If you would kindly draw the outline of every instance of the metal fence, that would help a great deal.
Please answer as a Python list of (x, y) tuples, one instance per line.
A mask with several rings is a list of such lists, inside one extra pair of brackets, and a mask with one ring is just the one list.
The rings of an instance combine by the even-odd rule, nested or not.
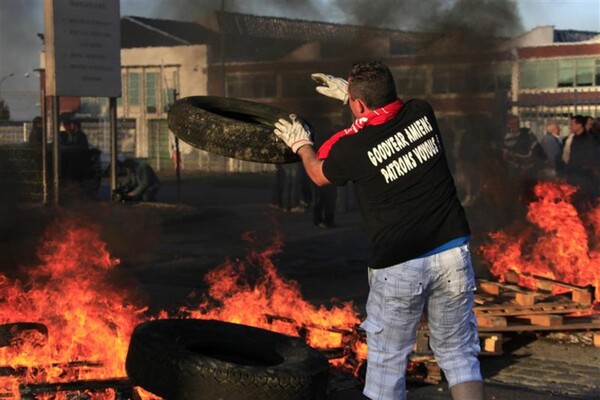
[(0, 145), (12, 144), (16, 144), (26, 142), (28, 137), (28, 134), (31, 128), (31, 122), (8, 121), (0, 123)]

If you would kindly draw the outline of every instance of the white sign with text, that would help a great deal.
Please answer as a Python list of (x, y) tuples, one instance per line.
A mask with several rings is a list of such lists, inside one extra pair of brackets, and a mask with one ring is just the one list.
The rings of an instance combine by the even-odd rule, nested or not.
[(121, 93), (120, 48), (120, 0), (45, 0), (45, 46), (46, 68), (46, 94), (60, 96), (101, 97), (119, 97)]

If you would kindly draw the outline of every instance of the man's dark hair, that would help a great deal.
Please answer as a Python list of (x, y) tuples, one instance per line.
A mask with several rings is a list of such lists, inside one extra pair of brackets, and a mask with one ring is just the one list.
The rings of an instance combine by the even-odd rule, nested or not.
[(392, 102), (397, 99), (397, 94), (393, 76), (389, 68), (379, 61), (362, 61), (354, 64), (349, 75), (349, 94), (352, 99), (358, 98), (364, 101), (367, 106), (371, 109), (376, 109), (384, 106)]
[(70, 113), (64, 113), (60, 115), (60, 120), (62, 124), (66, 126), (67, 125), (73, 120), (73, 115)]
[(587, 121), (587, 117), (586, 117), (582, 115), (574, 115), (570, 118), (573, 120), (577, 123), (585, 127)]

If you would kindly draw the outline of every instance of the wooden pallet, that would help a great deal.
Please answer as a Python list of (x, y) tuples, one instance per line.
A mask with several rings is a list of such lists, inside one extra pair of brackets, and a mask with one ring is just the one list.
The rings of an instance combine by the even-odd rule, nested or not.
[[(502, 348), (504, 336), (500, 333), (479, 332), (480, 344), (481, 350), (480, 355), (501, 355), (503, 352)], [(417, 332), (417, 340), (413, 349), (413, 354), (416, 356), (424, 356), (433, 355), (429, 342), (429, 332), (427, 328), (420, 328)]]
[(513, 317), (488, 317), (478, 318), (479, 332), (512, 332), (535, 331), (562, 331), (585, 330), (595, 330), (600, 329), (600, 316), (588, 316), (566, 317), (558, 315), (534, 315), (530, 316), (525, 315)]
[(524, 306), (512, 304), (503, 304), (476, 306), (474, 307), (474, 311), (477, 316), (507, 316), (545, 314), (570, 314), (589, 311), (591, 307), (567, 301), (558, 301), (554, 302), (542, 302), (529, 306)]
[[(590, 286), (586, 287), (583, 287), (561, 282), (547, 278), (528, 274), (521, 274), (531, 280), (535, 281), (537, 289), (542, 292), (551, 292), (558, 289), (568, 295), (570, 295), (572, 301), (580, 304), (591, 305), (594, 300), (594, 288)], [(508, 283), (519, 284), (519, 274), (513, 271), (509, 271), (504, 276), (505, 281)]]
[[(519, 279), (514, 273), (504, 277), (510, 283), (503, 283), (484, 280), (478, 280), (478, 287), (482, 293), (476, 296), (476, 304), (474, 312), (478, 322), (480, 332), (503, 332), (534, 331), (599, 329), (600, 319), (596, 316), (582, 314), (590, 314), (592, 309), (591, 305), (593, 288), (584, 288), (554, 281), (544, 278), (535, 277), (539, 291), (535, 291), (513, 284)], [(550, 292), (557, 286), (567, 289), (567, 293), (556, 295)], [(583, 316), (570, 316), (578, 313)]]

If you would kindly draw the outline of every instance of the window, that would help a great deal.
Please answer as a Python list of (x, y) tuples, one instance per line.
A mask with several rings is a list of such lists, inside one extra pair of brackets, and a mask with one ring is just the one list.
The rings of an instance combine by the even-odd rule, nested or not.
[(129, 105), (136, 105), (136, 106), (140, 104), (140, 96), (139, 73), (128, 73), (128, 83), (127, 87), (128, 95), (128, 101)]
[(536, 88), (553, 88), (557, 86), (557, 61), (541, 61), (537, 63), (537, 71), (536, 75), (537, 77), (537, 81)]
[(145, 75), (145, 103), (148, 112), (156, 112), (157, 100), (157, 96), (158, 78), (159, 74), (155, 72), (147, 72)]
[(179, 79), (179, 69), (174, 69), (172, 70), (167, 70), (163, 72), (164, 81), (163, 82), (163, 88), (161, 98), (161, 102), (163, 105), (163, 110), (166, 112), (169, 108), (176, 100), (177, 94), (177, 90)]
[(414, 67), (407, 67), (405, 68), (398, 68), (392, 70), (396, 84), (397, 91), (400, 96), (407, 95), (412, 95), (425, 94), (426, 90), (426, 76), (424, 68)]
[(166, 91), (166, 105), (169, 106), (171, 105), (175, 102), (176, 98), (176, 89), (168, 88)]
[(523, 62), (520, 66), (520, 87), (523, 89), (533, 89), (537, 87), (536, 77), (537, 79), (536, 70), (536, 62)]
[(488, 66), (472, 66), (469, 68), (462, 71), (463, 79), (465, 83), (465, 90), (469, 92), (477, 93), (494, 92), (496, 83), (495, 80), (495, 76), (492, 69)]
[(467, 84), (464, 69), (457, 67), (448, 68), (449, 76), (448, 74), (449, 83), (448, 81), (449, 93), (463, 93), (467, 91)]
[(557, 61), (553, 60), (545, 61), (535, 61), (523, 62), (520, 67), (521, 84), (519, 85), (524, 89), (537, 89), (563, 87), (586, 86), (591, 86), (600, 84), (600, 75), (598, 70), (600, 66), (600, 60), (590, 59), (562, 59)]
[(458, 66), (439, 68), (434, 68), (432, 79), (432, 89), (433, 93), (470, 93), (493, 92), (495, 89), (495, 77), (493, 71), (489, 66), (481, 65), (473, 65), (469, 66)]
[(595, 59), (578, 59), (577, 62), (576, 76), (575, 77), (576, 86), (594, 86), (594, 73)]
[(448, 93), (450, 90), (449, 86), (450, 76), (450, 71), (445, 68), (435, 68), (433, 72), (432, 81), (432, 93)]
[(104, 113), (108, 108), (109, 100), (105, 97), (82, 97), (81, 102), (80, 111), (85, 114), (89, 114), (96, 115)]
[(226, 75), (226, 93), (228, 97), (247, 98), (257, 98), (276, 97), (276, 82), (275, 75), (266, 73), (260, 74), (247, 74), (234, 73)]
[(566, 59), (564, 60), (559, 60), (558, 65), (558, 87), (570, 87), (574, 86), (576, 73), (576, 61), (572, 59)]
[(82, 97), (81, 100), (80, 110), (82, 113), (89, 114), (95, 114), (97, 111), (97, 106), (96, 99), (94, 98), (86, 97)]
[(512, 68), (511, 64), (507, 63), (503, 63), (495, 67), (495, 72), (496, 90), (510, 90), (512, 81)]
[(390, 54), (395, 55), (411, 55), (416, 53), (418, 48), (416, 43), (407, 41), (391, 40), (390, 43)]

